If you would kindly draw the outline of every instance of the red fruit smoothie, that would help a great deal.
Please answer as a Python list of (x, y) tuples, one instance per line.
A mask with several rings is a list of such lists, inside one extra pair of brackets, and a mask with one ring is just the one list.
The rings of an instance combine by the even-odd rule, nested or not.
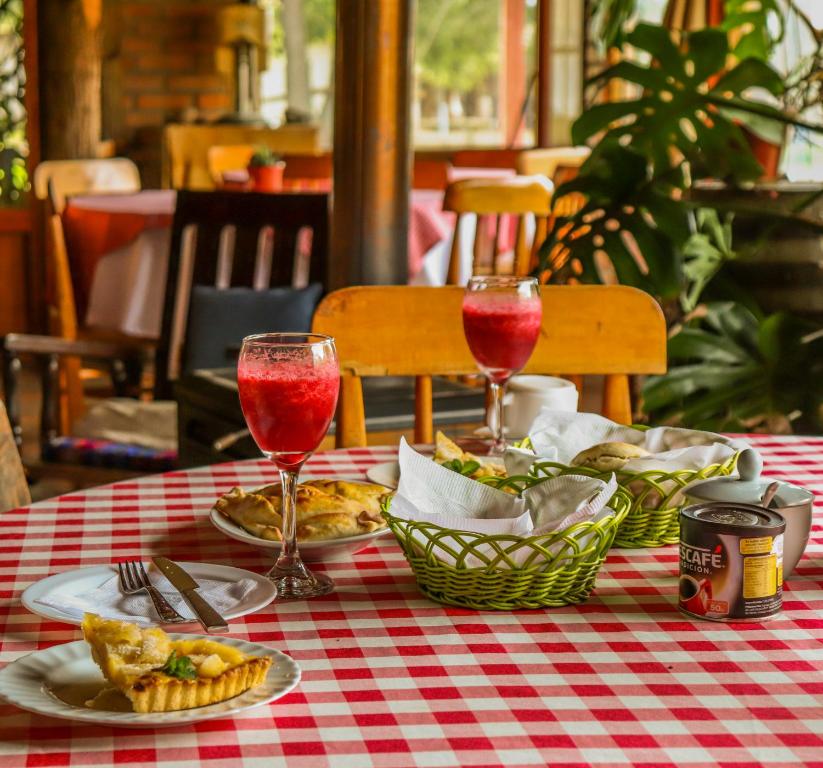
[(291, 361), (273, 363), (253, 360), (242, 363), (238, 370), (239, 393), (242, 410), (252, 435), (260, 449), (267, 454), (271, 454), (276, 465), (283, 469), (299, 466), (319, 445), (326, 433), (333, 417), (338, 397), (339, 370), (335, 360), (315, 366), (309, 362)]
[(540, 332), (542, 316), (542, 304), (540, 296), (518, 297), (481, 291), (466, 294), (463, 303), (463, 320), (465, 336), (471, 351), (481, 368), (497, 383), (505, 381), (514, 373), (524, 367), (534, 348)]

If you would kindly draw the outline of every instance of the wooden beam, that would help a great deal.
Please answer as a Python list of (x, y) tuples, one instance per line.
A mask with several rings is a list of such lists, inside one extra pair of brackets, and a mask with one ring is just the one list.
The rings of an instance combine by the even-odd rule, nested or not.
[(539, 0), (537, 11), (537, 101), (536, 124), (536, 146), (543, 148), (552, 146), (551, 127), (551, 117), (552, 113), (551, 100), (551, 80), (552, 76), (551, 67), (551, 20), (552, 4), (551, 0)]
[(526, 78), (525, 55), (523, 43), (523, 34), (525, 19), (525, 0), (501, 0), (501, 60), (503, 65), (499, 75), (501, 122), (506, 147), (515, 147), (518, 143), (518, 138), (521, 131), (521, 113), (526, 91)]
[(96, 156), (101, 133), (101, 33), (95, 3), (90, 0), (39, 0), (38, 14), (41, 126), (42, 154), (47, 159), (91, 158)]
[(353, 284), (405, 284), (408, 278), (407, 247), (411, 158), (410, 115), (410, 98), (412, 58), (413, 0), (337, 0), (335, 83), (334, 179), (331, 281), (334, 287)]

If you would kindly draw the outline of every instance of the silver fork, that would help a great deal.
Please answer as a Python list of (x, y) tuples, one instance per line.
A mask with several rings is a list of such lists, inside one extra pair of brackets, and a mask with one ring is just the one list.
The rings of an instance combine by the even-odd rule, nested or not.
[(151, 583), (143, 565), (140, 561), (118, 562), (119, 582), (121, 591), (126, 594), (134, 594), (144, 591), (148, 593), (161, 620), (165, 623), (183, 623), (191, 621), (178, 613), (167, 601), (163, 596)]

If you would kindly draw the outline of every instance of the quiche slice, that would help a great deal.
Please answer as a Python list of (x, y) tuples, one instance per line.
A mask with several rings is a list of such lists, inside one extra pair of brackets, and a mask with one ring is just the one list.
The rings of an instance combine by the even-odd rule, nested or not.
[(229, 699), (263, 683), (272, 661), (270, 657), (249, 657), (236, 648), (208, 639), (173, 640), (160, 628), (143, 628), (129, 622), (105, 619), (93, 614), (85, 614), (82, 624), (83, 636), (91, 647), (92, 656), (107, 680), (130, 700), (134, 711), (140, 713), (172, 711), (210, 705)]

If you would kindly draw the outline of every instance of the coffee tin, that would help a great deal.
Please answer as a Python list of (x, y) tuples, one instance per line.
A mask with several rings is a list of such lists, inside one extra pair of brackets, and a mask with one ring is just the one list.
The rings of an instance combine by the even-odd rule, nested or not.
[(777, 614), (782, 606), (784, 518), (776, 512), (754, 505), (724, 502), (714, 502), (687, 506), (680, 513), (680, 556), (679, 607), (684, 613), (701, 618), (718, 621), (761, 621)]

